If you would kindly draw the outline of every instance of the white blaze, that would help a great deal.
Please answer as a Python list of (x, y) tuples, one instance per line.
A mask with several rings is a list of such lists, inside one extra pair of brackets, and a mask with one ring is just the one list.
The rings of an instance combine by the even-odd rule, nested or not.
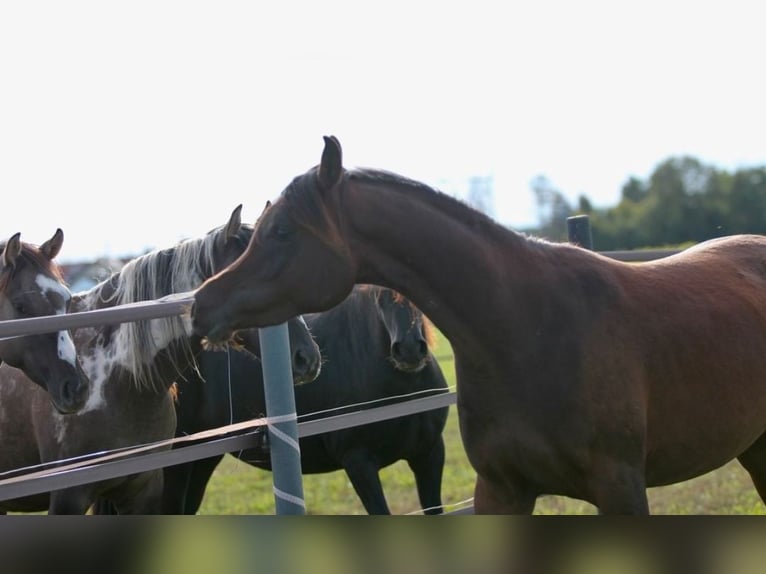
[[(44, 275), (40, 274), (36, 277), (36, 282), (44, 296), (51, 292), (58, 294), (61, 298), (62, 304), (55, 309), (57, 315), (66, 314), (66, 304), (71, 298), (71, 293), (65, 286), (53, 279)], [(68, 331), (58, 331), (58, 354), (59, 358), (76, 366), (76, 351), (74, 343)]]

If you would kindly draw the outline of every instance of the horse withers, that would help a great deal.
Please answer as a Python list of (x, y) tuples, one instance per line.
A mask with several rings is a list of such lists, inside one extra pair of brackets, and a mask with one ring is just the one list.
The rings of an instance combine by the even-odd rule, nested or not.
[[(299, 422), (375, 407), (447, 391), (447, 383), (430, 349), (433, 339), (432, 327), (421, 311), (395, 291), (370, 285), (359, 286), (341, 303), (328, 311), (304, 317), (321, 351), (324, 364), (319, 375), (311, 384), (295, 387), (295, 399)], [(364, 425), (300, 438), (302, 474), (315, 474), (344, 470), (368, 514), (390, 514), (379, 473), (380, 469), (405, 459), (414, 475), (421, 506), (427, 514), (442, 513), (441, 485), (445, 454), (442, 434), (448, 415), (448, 406), (437, 409)], [(188, 373), (179, 382), (176, 435), (180, 436), (265, 415), (263, 376), (259, 365), (238, 353), (204, 353), (199, 357), (199, 373)], [(165, 512), (193, 514), (198, 511), (209, 479), (222, 456), (165, 468)], [(272, 470), (267, 446), (231, 453), (237, 458), (257, 468)]]
[[(85, 406), (76, 413), (63, 417), (52, 408), (43, 393), (19, 372), (0, 366), (0, 404), (4, 406), (0, 427), (5, 446), (0, 452), (0, 472), (15, 471), (44, 463), (52, 464), (95, 453), (163, 441), (173, 438), (176, 424), (172, 387), (180, 373), (191, 367), (202, 346), (200, 338), (192, 335), (188, 315), (74, 329), (75, 345), (83, 367), (92, 382)], [(244, 250), (252, 233), (252, 226), (242, 224), (239, 205), (224, 224), (199, 237), (184, 240), (169, 248), (155, 250), (135, 258), (96, 286), (73, 296), (71, 311), (77, 312), (154, 300), (171, 294), (190, 291), (237, 258)], [(50, 514), (83, 514), (98, 499), (107, 500), (119, 513), (154, 514), (161, 512), (162, 469), (77, 486), (14, 500), (0, 501), (0, 511), (28, 512), (48, 510)], [(299, 327), (310, 341), (308, 330), (296, 319)], [(313, 349), (307, 346), (305, 352), (312, 355)]]
[[(53, 236), (39, 246), (21, 241), (19, 232), (0, 245), (0, 321), (55, 315), (66, 313), (72, 297), (59, 267), (54, 261), (61, 249), (64, 237), (62, 229), (57, 229)], [(75, 412), (84, 406), (88, 392), (88, 381), (76, 356), (75, 345), (68, 330), (34, 335), (11, 337), (0, 339), (0, 361), (19, 369), (32, 381), (45, 390), (54, 408), (61, 414)]]
[[(195, 332), (217, 339), (235, 329), (271, 324), (290, 316), (327, 309), (346, 297), (355, 283), (374, 283), (396, 289), (420, 307), (451, 343), (455, 355), (458, 412), (464, 449), (477, 475), (473, 506), (477, 513), (532, 513), (541, 494), (563, 495), (587, 501), (604, 513), (649, 513), (646, 488), (685, 481), (718, 468), (735, 458), (747, 469), (761, 497), (766, 500), (766, 394), (762, 383), (766, 360), (766, 236), (739, 235), (710, 240), (663, 260), (635, 264), (623, 263), (573, 245), (552, 243), (517, 233), (467, 205), (424, 184), (381, 170), (344, 168), (338, 138), (326, 137), (319, 165), (296, 177), (260, 217), (245, 255), (196, 291), (192, 315)], [(264, 263), (277, 259), (285, 264), (267, 270)]]

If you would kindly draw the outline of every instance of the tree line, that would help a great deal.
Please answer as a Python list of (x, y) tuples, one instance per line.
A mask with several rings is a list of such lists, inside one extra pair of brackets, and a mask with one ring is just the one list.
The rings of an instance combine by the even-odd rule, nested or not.
[(590, 217), (594, 247), (599, 250), (633, 249), (649, 247), (682, 246), (720, 236), (744, 233), (766, 234), (766, 166), (742, 168), (730, 171), (705, 164), (693, 156), (670, 157), (661, 162), (646, 179), (631, 177), (622, 185), (620, 201), (613, 207), (595, 208), (585, 194), (579, 197), (576, 205), (571, 205), (560, 191), (543, 176), (536, 177), (530, 184), (538, 207), (539, 228), (529, 231), (555, 241), (566, 241), (566, 218), (578, 214), (586, 214)]

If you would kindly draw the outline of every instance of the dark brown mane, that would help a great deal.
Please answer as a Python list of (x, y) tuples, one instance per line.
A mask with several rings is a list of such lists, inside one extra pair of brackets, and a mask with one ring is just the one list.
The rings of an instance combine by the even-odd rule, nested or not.
[(512, 234), (522, 236), (516, 232), (499, 224), (485, 214), (472, 208), (462, 201), (428, 185), (385, 170), (366, 168), (358, 168), (347, 172), (349, 178), (363, 183), (384, 185), (391, 191), (400, 192), (418, 196), (428, 203), (438, 204), (440, 210), (455, 219), (464, 221), (473, 228), (481, 229), (483, 233), (495, 233), (499, 232), (505, 235)]
[[(4, 273), (0, 275), (0, 292), (5, 292), (12, 278), (18, 269), (22, 268), (25, 264), (44, 273), (48, 274), (58, 281), (64, 283), (63, 275), (60, 267), (56, 263), (49, 259), (41, 252), (37, 246), (25, 243), (22, 243), (22, 248), (19, 256), (19, 260), (10, 273)], [(0, 243), (0, 253), (5, 249), (5, 242)]]

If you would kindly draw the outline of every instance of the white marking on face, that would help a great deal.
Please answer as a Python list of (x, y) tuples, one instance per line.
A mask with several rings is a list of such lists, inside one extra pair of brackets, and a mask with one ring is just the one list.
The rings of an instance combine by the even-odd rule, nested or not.
[(71, 293), (67, 287), (52, 278), (39, 273), (36, 278), (36, 283), (40, 288), (42, 293), (45, 295), (49, 293), (55, 293), (60, 296), (64, 303), (68, 302), (71, 297)]
[[(71, 298), (71, 292), (63, 285), (54, 279), (39, 273), (36, 278), (36, 283), (40, 288), (43, 295), (47, 297), (50, 292), (58, 295), (61, 302), (62, 303), (54, 309), (57, 315), (66, 314), (66, 305)], [(58, 331), (58, 357), (74, 366), (76, 365), (76, 351), (74, 343), (68, 331)]]

